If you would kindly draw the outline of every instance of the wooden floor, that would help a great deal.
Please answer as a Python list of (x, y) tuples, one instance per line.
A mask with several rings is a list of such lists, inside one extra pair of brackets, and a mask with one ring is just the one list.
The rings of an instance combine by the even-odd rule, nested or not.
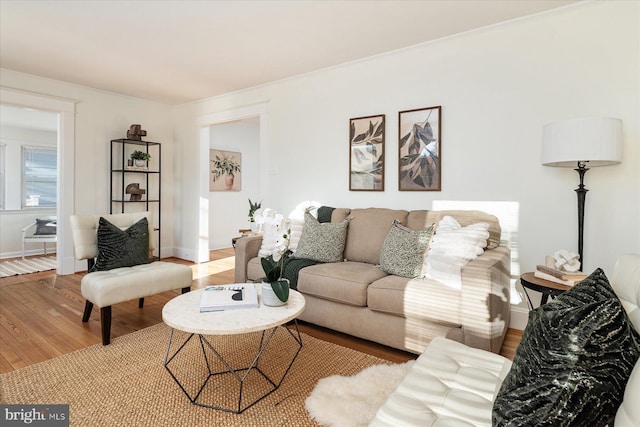
[[(80, 282), (84, 273), (62, 276), (56, 275), (54, 271), (0, 278), (0, 374), (59, 356), (101, 342), (99, 309), (94, 309), (88, 324), (80, 322), (85, 302), (80, 293)], [(116, 337), (160, 323), (162, 308), (166, 302), (178, 295), (180, 291), (172, 291), (146, 298), (144, 308), (139, 310), (137, 300), (113, 306), (111, 337)], [(312, 336), (395, 362), (401, 362), (416, 358), (414, 354), (404, 352), (299, 321), (300, 331)], [(211, 252), (211, 262), (197, 265), (183, 260), (173, 259), (165, 260), (188, 265), (193, 269), (193, 289), (215, 284), (234, 283), (234, 251), (230, 248)], [(520, 340), (522, 331), (509, 329), (500, 354), (511, 359)]]

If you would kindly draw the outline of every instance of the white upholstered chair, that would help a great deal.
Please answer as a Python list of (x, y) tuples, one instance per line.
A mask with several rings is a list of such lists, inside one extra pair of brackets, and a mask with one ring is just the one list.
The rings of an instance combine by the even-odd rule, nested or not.
[[(190, 267), (180, 264), (158, 261), (150, 263), (101, 271), (90, 272), (83, 277), (81, 283), (81, 292), (86, 301), (82, 322), (88, 322), (94, 304), (100, 308), (101, 318), (102, 340), (103, 345), (108, 345), (110, 341), (111, 317), (111, 305), (123, 302), (139, 299), (139, 308), (143, 307), (145, 297), (172, 290), (181, 289), (183, 294), (189, 291), (192, 283), (192, 271)], [(75, 258), (79, 260), (87, 260), (90, 271), (98, 255), (97, 232), (100, 217), (104, 217), (108, 221), (123, 230), (128, 228), (146, 216), (149, 224), (149, 251), (153, 252), (154, 245), (151, 214), (146, 212), (106, 215), (74, 215), (70, 219), (73, 234)]]
[[(22, 259), (25, 259), (26, 245), (28, 243), (39, 243), (43, 244), (44, 251), (44, 255), (47, 255), (47, 243), (57, 244), (57, 230), (56, 217), (52, 216), (38, 219), (22, 229)], [(46, 232), (42, 232), (39, 228), (43, 228), (47, 230)], [(41, 226), (42, 223), (44, 227)]]

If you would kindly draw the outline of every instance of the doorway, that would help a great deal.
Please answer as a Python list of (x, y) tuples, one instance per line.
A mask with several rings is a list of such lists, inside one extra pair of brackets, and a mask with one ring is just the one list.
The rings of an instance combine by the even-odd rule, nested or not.
[(38, 111), (51, 113), (55, 115), (57, 124), (56, 142), (57, 168), (56, 191), (57, 203), (55, 209), (55, 215), (58, 219), (57, 224), (57, 249), (56, 270), (57, 274), (73, 274), (75, 270), (75, 261), (71, 233), (68, 222), (74, 208), (73, 180), (74, 178), (75, 102), (65, 99), (5, 88), (0, 88), (0, 97), (4, 105), (20, 108), (26, 108)]
[[(233, 110), (201, 116), (198, 121), (200, 129), (199, 198), (198, 221), (196, 257), (195, 262), (199, 263), (208, 262), (211, 242), (211, 229), (220, 226), (216, 224), (210, 225), (211, 211), (215, 209), (227, 210), (223, 200), (219, 205), (211, 206), (210, 199), (210, 187), (209, 183), (211, 170), (209, 158), (212, 140), (212, 127), (227, 123), (246, 120), (256, 121), (259, 125), (258, 133), (257, 152), (252, 153), (257, 162), (257, 193), (253, 189), (243, 195), (245, 209), (233, 208), (232, 213), (238, 219), (238, 223), (234, 222), (233, 229), (237, 228), (237, 224), (246, 223), (248, 215), (248, 198), (264, 201), (267, 197), (267, 174), (265, 157), (267, 142), (267, 102)], [(225, 236), (218, 239), (227, 239)]]

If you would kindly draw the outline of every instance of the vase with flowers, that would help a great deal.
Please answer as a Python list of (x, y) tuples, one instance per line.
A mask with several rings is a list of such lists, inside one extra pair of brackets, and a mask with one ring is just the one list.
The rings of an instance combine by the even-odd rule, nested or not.
[(292, 251), (288, 249), (291, 232), (289, 220), (285, 219), (280, 227), (286, 228), (286, 232), (283, 233), (276, 243), (276, 249), (273, 255), (261, 259), (261, 263), (266, 276), (262, 278), (262, 300), (265, 305), (272, 306), (279, 306), (287, 303), (289, 295), (289, 280), (283, 277), (284, 269), (292, 254)]

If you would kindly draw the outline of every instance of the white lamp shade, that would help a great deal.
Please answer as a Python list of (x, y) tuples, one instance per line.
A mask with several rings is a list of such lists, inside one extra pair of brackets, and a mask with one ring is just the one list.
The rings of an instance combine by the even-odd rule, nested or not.
[(561, 121), (545, 125), (543, 129), (542, 158), (542, 164), (546, 166), (576, 167), (578, 162), (584, 162), (588, 166), (603, 166), (621, 163), (622, 159), (622, 121), (616, 118), (594, 117), (580, 118)]

